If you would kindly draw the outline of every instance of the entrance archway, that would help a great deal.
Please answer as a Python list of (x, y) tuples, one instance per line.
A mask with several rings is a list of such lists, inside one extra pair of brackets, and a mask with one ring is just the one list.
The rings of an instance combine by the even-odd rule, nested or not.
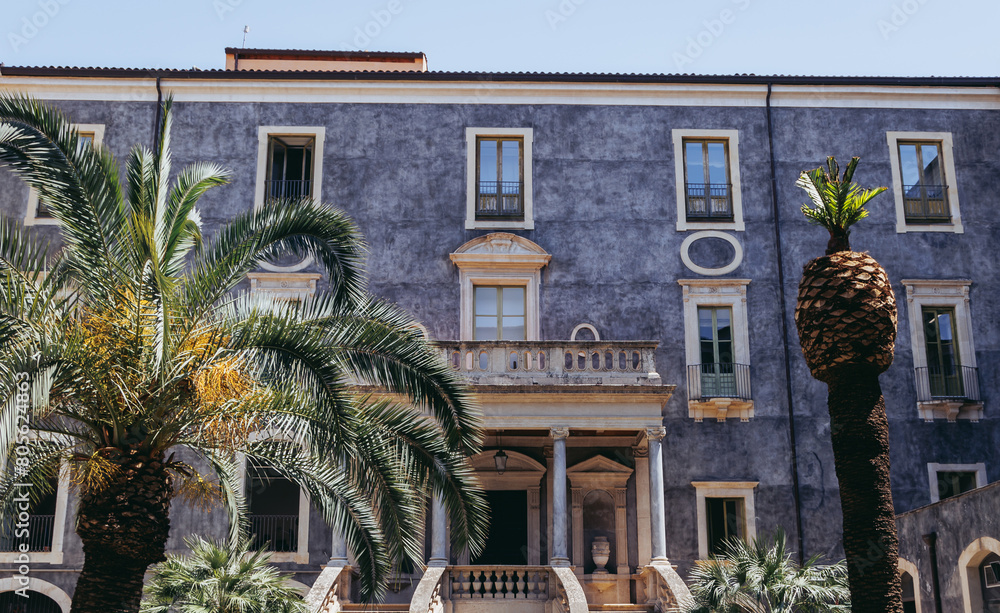
[(1000, 555), (1000, 541), (991, 537), (984, 536), (973, 541), (962, 553), (958, 562), (963, 598), (964, 612), (969, 613), (977, 613), (984, 610), (983, 596), (984, 590), (983, 573), (981, 565), (991, 553)]
[(497, 472), (494, 457), (496, 450), (483, 451), (472, 458), (472, 463), (489, 498), (492, 518), (487, 549), (477, 562), (484, 564), (521, 564), (540, 565), (540, 485), (546, 471), (544, 466), (528, 456), (518, 452), (504, 449), (508, 457), (506, 469), (502, 475)]
[(0, 579), (0, 613), (69, 613), (72, 602), (68, 594), (58, 587), (50, 583), (34, 578), (30, 578), (27, 592), (28, 598), (21, 597), (14, 591), (24, 587), (12, 578)]

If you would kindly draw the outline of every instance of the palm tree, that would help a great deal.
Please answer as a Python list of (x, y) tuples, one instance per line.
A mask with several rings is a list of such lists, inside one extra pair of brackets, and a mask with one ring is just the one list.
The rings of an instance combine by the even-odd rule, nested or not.
[[(63, 246), (49, 257), (45, 243), (12, 221), (0, 219), (0, 455), (17, 460), (0, 479), (0, 501), (5, 515), (27, 482), (35, 498), (45, 494), (60, 464), (68, 464), (79, 496), (76, 526), (86, 557), (75, 591), (72, 613), (103, 613), (138, 610), (146, 567), (163, 560), (173, 498), (220, 501), (230, 517), (231, 540), (246, 526), (239, 463), (270, 467), (305, 491), (325, 520), (344, 534), (360, 566), (362, 595), (377, 597), (393, 564), (421, 557), (424, 500), (433, 490), (445, 501), (455, 546), (480, 550), (487, 527), (485, 499), (467, 459), (481, 447), (480, 415), (464, 385), (414, 329), (409, 315), (367, 293), (362, 265), (366, 247), (347, 215), (309, 198), (274, 202), (238, 216), (205, 242), (196, 205), (203, 192), (227, 182), (230, 173), (211, 163), (193, 164), (170, 180), (171, 100), (165, 102), (155, 150), (134, 146), (124, 166), (124, 185), (119, 181), (119, 163), (105, 148), (80, 146), (79, 136), (60, 112), (23, 96), (1, 96), (0, 101), (0, 160), (36, 190), (58, 223)], [(250, 270), (284, 253), (315, 258), (327, 276), (329, 288), (298, 304), (235, 291)], [(33, 405), (23, 407), (20, 393), (30, 380)]]
[(828, 401), (833, 449), (843, 515), (843, 541), (848, 567), (852, 598), (857, 612), (902, 612), (901, 585), (897, 569), (898, 547), (890, 483), (888, 423), (878, 377), (892, 363), (897, 321), (895, 297), (886, 272), (872, 256), (850, 250), (850, 227), (868, 215), (865, 205), (887, 188), (863, 189), (852, 181), (859, 158), (853, 157), (840, 178), (837, 162), (830, 156), (827, 171), (822, 168), (802, 173), (796, 184), (807, 192), (814, 206), (803, 205), (802, 210), (810, 222), (823, 226), (831, 233), (825, 256), (814, 259), (806, 265), (799, 288), (795, 319), (804, 355), (813, 377), (828, 384)]
[(776, 613), (780, 612), (847, 613), (851, 611), (850, 597), (844, 565), (816, 566), (817, 556), (798, 566), (786, 550), (785, 533), (779, 529), (772, 539), (755, 539), (749, 544), (736, 536), (723, 542), (721, 554), (709, 560), (697, 562), (691, 572), (690, 583), (693, 601), (684, 605), (684, 613)]
[(191, 552), (190, 556), (172, 556), (151, 569), (151, 578), (144, 589), (141, 613), (298, 613), (308, 613), (308, 609), (299, 593), (288, 583), (289, 575), (283, 574), (269, 564), (270, 554), (263, 551), (249, 551), (245, 541), (237, 541), (233, 547), (198, 537), (189, 537), (184, 540)]

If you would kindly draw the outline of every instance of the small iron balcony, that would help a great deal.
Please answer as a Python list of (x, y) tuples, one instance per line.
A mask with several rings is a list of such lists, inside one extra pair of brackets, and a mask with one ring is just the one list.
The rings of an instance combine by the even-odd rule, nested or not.
[(311, 196), (312, 192), (312, 180), (289, 180), (281, 179), (279, 180), (270, 180), (266, 181), (266, 198), (299, 198)]
[(523, 182), (519, 181), (479, 181), (478, 188), (476, 210), (476, 219), (497, 219), (524, 220)]
[(947, 196), (948, 185), (938, 185), (919, 184), (915, 185), (903, 185), (903, 192), (904, 210), (906, 221), (912, 223), (949, 223), (951, 219), (950, 208)]
[(731, 184), (685, 183), (686, 201), (686, 213), (688, 221), (700, 220), (723, 221), (733, 219)]
[(298, 528), (299, 518), (298, 514), (290, 515), (274, 515), (253, 514), (249, 516), (251, 533), (255, 538), (254, 546), (259, 547), (267, 545), (267, 550), (273, 552), (295, 552), (298, 548)]
[(915, 368), (917, 398), (918, 402), (932, 402), (942, 400), (954, 400), (972, 403), (981, 402), (978, 378), (978, 371), (977, 367), (961, 366), (954, 366), (943, 370), (939, 367), (923, 367)]

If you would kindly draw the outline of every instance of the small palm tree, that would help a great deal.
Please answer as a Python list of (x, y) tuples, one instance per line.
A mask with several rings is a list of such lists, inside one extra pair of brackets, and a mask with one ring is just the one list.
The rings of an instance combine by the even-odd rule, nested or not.
[(724, 542), (722, 553), (709, 560), (697, 562), (691, 572), (689, 583), (693, 600), (684, 607), (685, 613), (773, 613), (794, 611), (804, 613), (844, 613), (852, 611), (844, 564), (821, 566), (815, 564), (817, 557), (808, 560), (800, 568), (786, 550), (785, 533), (779, 529), (772, 539), (755, 539), (749, 544), (739, 538), (731, 538)]
[(263, 551), (249, 551), (244, 540), (231, 547), (195, 536), (184, 540), (192, 553), (185, 556), (169, 556), (167, 560), (151, 568), (151, 577), (144, 589), (140, 613), (309, 613), (301, 596), (288, 582), (290, 575), (283, 574), (268, 564), (271, 555)]
[[(0, 95), (0, 160), (35, 189), (59, 225), (62, 249), (48, 257), (44, 237), (30, 234), (14, 221), (0, 219), (0, 458), (16, 459), (0, 473), (0, 515), (9, 514), (24, 482), (38, 498), (48, 492), (61, 464), (69, 465), (79, 496), (76, 527), (86, 557), (74, 593), (73, 613), (138, 611), (146, 567), (163, 561), (174, 497), (221, 503), (229, 515), (232, 541), (245, 529), (240, 461), (270, 467), (302, 489), (325, 520), (343, 533), (355, 554), (365, 597), (378, 595), (392, 566), (405, 558), (421, 558), (424, 499), (432, 490), (444, 497), (455, 547), (480, 550), (487, 527), (485, 499), (468, 459), (481, 445), (480, 413), (461, 381), (413, 328), (410, 316), (367, 293), (362, 263), (366, 248), (356, 227), (344, 213), (309, 198), (268, 203), (237, 218), (204, 241), (196, 203), (207, 190), (226, 183), (230, 173), (213, 164), (194, 164), (170, 179), (171, 100), (165, 101), (155, 151), (136, 145), (124, 166), (124, 186), (119, 179), (119, 162), (103, 147), (80, 146), (80, 137), (63, 114), (27, 97)], [(288, 252), (299, 257), (312, 256), (326, 274), (329, 287), (302, 303), (287, 303), (235, 290), (258, 265)], [(21, 402), (27, 386), (33, 387), (31, 407)]]
[(814, 378), (827, 383), (831, 435), (843, 517), (843, 541), (853, 601), (857, 612), (892, 613), (902, 612), (901, 587), (897, 566), (898, 547), (890, 480), (888, 423), (878, 378), (893, 362), (897, 317), (894, 293), (885, 270), (870, 255), (850, 250), (850, 226), (867, 216), (866, 204), (887, 188), (863, 189), (852, 181), (859, 158), (853, 158), (841, 176), (836, 162), (831, 156), (826, 167), (802, 173), (796, 184), (808, 193), (813, 206), (803, 205), (802, 211), (810, 221), (824, 227), (831, 234), (825, 255), (807, 263), (800, 282), (795, 317), (803, 353)]

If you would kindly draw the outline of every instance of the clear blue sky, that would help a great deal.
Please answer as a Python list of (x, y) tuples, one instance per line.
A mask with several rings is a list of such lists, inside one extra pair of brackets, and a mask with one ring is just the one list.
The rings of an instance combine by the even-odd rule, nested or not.
[(2, 0), (0, 61), (7, 65), (55, 65), (184, 68), (223, 68), (225, 46), (241, 46), (244, 24), (251, 27), (245, 46), (262, 48), (349, 49), (426, 52), (431, 70), (667, 73), (933, 76), (995, 76), (1000, 74), (1000, 50), (996, 28), (1000, 18), (1000, 0), (664, 0), (354, 0), (172, 0)]

